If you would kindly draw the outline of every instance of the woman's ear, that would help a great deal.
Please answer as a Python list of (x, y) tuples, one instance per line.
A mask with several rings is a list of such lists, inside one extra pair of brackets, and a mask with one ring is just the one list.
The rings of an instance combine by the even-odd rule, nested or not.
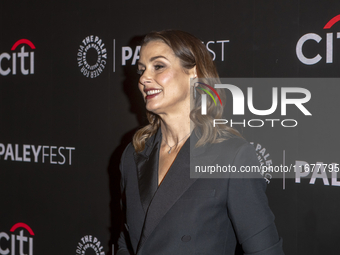
[(194, 78), (198, 78), (197, 77), (196, 64), (192, 69), (191, 68), (189, 72), (190, 76), (190, 77), (194, 79)]

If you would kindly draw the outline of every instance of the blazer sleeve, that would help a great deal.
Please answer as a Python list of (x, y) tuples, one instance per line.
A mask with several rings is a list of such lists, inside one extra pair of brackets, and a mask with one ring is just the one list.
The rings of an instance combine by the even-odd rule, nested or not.
[[(129, 241), (127, 230), (124, 228), (125, 229), (121, 231), (120, 236), (118, 240), (118, 250), (116, 254), (117, 255), (132, 255), (133, 253), (129, 248), (130, 246), (128, 241)], [(121, 197), (124, 193), (125, 187), (124, 168), (124, 161), (126, 156), (126, 152), (128, 151), (129, 146), (132, 146), (130, 143), (125, 149), (122, 155), (120, 165), (121, 180), (120, 181)], [(123, 202), (123, 199), (121, 198), (121, 210), (124, 211), (125, 206)]]
[[(283, 255), (282, 244), (282, 240), (278, 235), (274, 221), (274, 216), (269, 207), (267, 197), (265, 193), (266, 187), (266, 182), (260, 173), (242, 173), (241, 175), (233, 176), (229, 179), (228, 206), (229, 217), (230, 217), (239, 242), (242, 246), (245, 255)], [(247, 143), (241, 146), (235, 156), (233, 164), (237, 169), (241, 169), (241, 167), (259, 165), (253, 146)]]
[(118, 240), (118, 250), (116, 254), (117, 255), (131, 255), (134, 253), (131, 253), (127, 247), (126, 239), (124, 231), (122, 231)]

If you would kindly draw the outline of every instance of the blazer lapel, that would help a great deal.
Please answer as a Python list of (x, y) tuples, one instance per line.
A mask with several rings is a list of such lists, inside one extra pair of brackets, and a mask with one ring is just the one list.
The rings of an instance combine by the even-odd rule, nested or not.
[[(205, 146), (197, 148), (193, 148), (197, 141), (196, 135), (192, 135), (185, 143), (181, 149), (172, 165), (161, 184), (151, 198), (151, 202), (147, 210), (147, 211), (142, 232), (137, 249), (137, 254), (145, 242), (164, 216), (175, 203), (182, 195), (198, 178), (190, 178), (190, 161), (194, 161), (195, 164), (203, 162), (206, 164), (214, 161), (219, 156), (215, 153), (206, 153), (209, 146)], [(154, 166), (157, 166), (156, 170), (158, 170), (158, 155), (157, 153), (156, 163), (153, 162)], [(156, 179), (157, 187), (159, 182)], [(157, 171), (156, 176), (158, 177)], [(159, 148), (157, 152), (159, 153)]]
[(176, 201), (184, 192), (196, 179), (190, 179), (189, 167), (190, 163), (189, 161), (190, 153), (189, 141), (187, 141), (183, 146), (177, 156), (175, 160), (158, 189), (148, 209), (143, 228), (140, 240), (137, 249), (137, 253), (158, 224), (159, 222), (171, 207)]
[(161, 137), (161, 133), (159, 129), (155, 136), (150, 138), (146, 143), (144, 151), (140, 153), (137, 153), (134, 155), (137, 168), (137, 172), (139, 189), (141, 203), (145, 213), (147, 212), (147, 209), (158, 187), (158, 161), (160, 145)]
[(201, 175), (203, 175), (207, 176), (203, 173), (201, 172), (196, 172), (196, 166), (208, 166), (213, 165), (214, 160), (218, 157), (220, 152), (222, 151), (217, 151), (213, 149), (214, 145), (208, 144), (205, 145), (197, 148), (195, 146), (198, 140), (197, 136), (193, 135), (191, 138), (190, 143), (191, 141), (190, 148), (190, 178), (203, 178), (205, 177)]

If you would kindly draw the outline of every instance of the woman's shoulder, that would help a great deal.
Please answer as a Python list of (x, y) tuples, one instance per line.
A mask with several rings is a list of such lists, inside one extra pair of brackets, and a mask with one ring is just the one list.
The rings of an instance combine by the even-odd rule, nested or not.
[(228, 138), (223, 141), (218, 143), (210, 144), (211, 147), (215, 149), (213, 150), (226, 151), (231, 151), (236, 152), (240, 150), (245, 148), (249, 148), (249, 150), (254, 150), (254, 148), (247, 140), (242, 137), (241, 137), (234, 135), (230, 135)]
[(123, 152), (121, 158), (121, 165), (132, 160), (134, 156), (135, 150), (133, 145), (131, 141), (126, 147)]
[(254, 146), (245, 139), (241, 137), (237, 136), (231, 136), (222, 142), (218, 143), (211, 144), (208, 149), (210, 153), (218, 155), (218, 159), (226, 161), (235, 163), (238, 162), (256, 164), (256, 165), (259, 163), (257, 157)]
[(135, 150), (133, 145), (131, 141), (126, 147), (122, 154), (119, 168), (120, 170), (122, 187), (124, 187), (126, 184), (128, 177), (129, 176), (134, 172), (133, 170), (135, 166), (134, 159), (134, 154)]

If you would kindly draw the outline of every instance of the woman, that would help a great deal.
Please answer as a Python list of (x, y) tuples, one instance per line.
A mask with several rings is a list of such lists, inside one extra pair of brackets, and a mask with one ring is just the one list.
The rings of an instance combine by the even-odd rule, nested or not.
[[(213, 77), (218, 81), (218, 75), (211, 57), (200, 40), (185, 32), (173, 30), (149, 33), (143, 40), (137, 72), (141, 75), (138, 85), (146, 104), (149, 125), (139, 130), (134, 136), (133, 143), (127, 146), (121, 160), (122, 191), (126, 198), (126, 228), (119, 240), (119, 254), (205, 255), (234, 254), (237, 242), (241, 244), (245, 254), (268, 255), (283, 254), (282, 245), (274, 224), (274, 217), (268, 206), (265, 191), (265, 181), (261, 178), (220, 178), (216, 179), (190, 178), (190, 157), (198, 162), (203, 162), (209, 165), (232, 165), (236, 167), (258, 164), (254, 149), (234, 130), (223, 125), (213, 128), (211, 119), (222, 117), (222, 107), (207, 100), (207, 115), (201, 115), (201, 85), (197, 79)], [(225, 98), (223, 91), (217, 91), (221, 98)]]

